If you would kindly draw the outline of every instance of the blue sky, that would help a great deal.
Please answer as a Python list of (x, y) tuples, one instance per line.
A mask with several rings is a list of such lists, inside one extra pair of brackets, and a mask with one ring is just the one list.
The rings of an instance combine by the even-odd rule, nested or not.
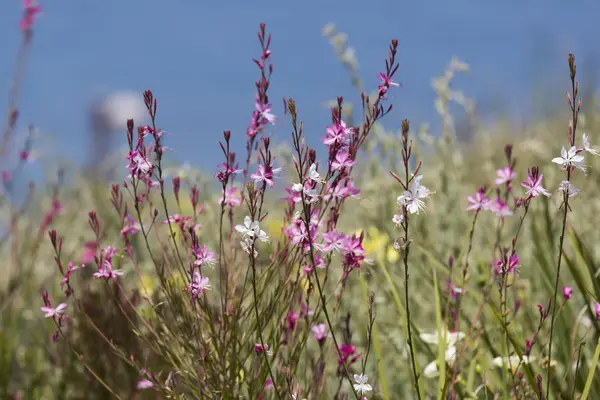
[[(151, 88), (159, 99), (159, 125), (174, 134), (168, 139), (175, 152), (173, 158), (212, 169), (219, 159), (217, 143), (224, 129), (231, 129), (235, 138), (241, 143), (252, 109), (257, 70), (251, 60), (259, 51), (255, 33), (260, 22), (265, 22), (273, 37), (272, 51), (275, 70), (270, 94), (275, 114), (282, 114), (282, 96), (295, 98), (309, 136), (315, 139), (322, 136), (330, 112), (321, 108), (322, 102), (342, 94), (354, 103), (358, 100), (322, 31), (324, 25), (333, 21), (339, 31), (346, 32), (360, 62), (360, 74), (368, 87), (375, 87), (390, 38), (399, 38), (400, 69), (397, 78), (404, 84), (393, 99), (396, 112), (387, 121), (388, 126), (398, 125), (401, 118), (409, 118), (415, 123), (435, 119), (430, 79), (439, 75), (454, 54), (471, 65), (472, 73), (457, 80), (457, 85), (469, 95), (479, 99), (500, 98), (509, 109), (522, 112), (532, 108), (530, 92), (535, 85), (544, 84), (560, 99), (567, 82), (566, 55), (571, 50), (577, 55), (582, 73), (597, 53), (599, 3), (591, 0), (572, 2), (553, 0), (506, 1), (428, 0), (410, 2), (392, 1), (279, 1), (117, 0), (40, 0), (45, 12), (37, 24), (21, 102), (21, 130), (30, 122), (52, 138), (61, 155), (78, 162), (87, 159), (89, 131), (86, 113), (93, 95), (112, 90), (142, 90)], [(0, 9), (0, 46), (4, 60), (0, 65), (0, 91), (7, 93), (19, 40), (20, 0), (3, 0)], [(284, 121), (274, 133), (286, 140), (289, 136), (288, 122)], [(6, 96), (0, 96), (0, 109), (6, 109)]]

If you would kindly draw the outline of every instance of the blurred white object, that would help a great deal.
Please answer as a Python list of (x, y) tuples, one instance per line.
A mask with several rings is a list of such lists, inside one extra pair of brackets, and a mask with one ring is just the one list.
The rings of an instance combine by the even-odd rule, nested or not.
[(143, 100), (143, 96), (142, 92), (121, 91), (108, 94), (98, 98), (93, 102), (90, 112), (91, 126), (93, 135), (92, 140), (91, 159), (94, 167), (98, 166), (108, 154), (111, 148), (111, 137), (116, 133), (122, 133), (124, 141), (125, 139), (126, 123), (128, 119), (134, 119), (136, 126), (141, 124), (146, 116), (146, 109)]

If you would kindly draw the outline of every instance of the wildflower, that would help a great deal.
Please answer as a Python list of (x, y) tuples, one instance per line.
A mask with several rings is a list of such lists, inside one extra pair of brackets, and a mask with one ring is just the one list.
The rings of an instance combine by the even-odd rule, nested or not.
[(217, 179), (221, 182), (225, 181), (232, 175), (241, 173), (243, 171), (240, 169), (235, 169), (228, 164), (228, 163), (225, 162), (221, 164), (216, 167), (220, 170), (219, 171), (216, 175)]
[[(434, 360), (425, 367), (423, 371), (423, 375), (428, 378), (432, 378), (438, 375), (439, 372), (438, 367), (437, 360)], [(450, 345), (445, 352), (445, 359), (446, 363), (451, 364), (456, 356), (456, 348), (454, 345)]]
[(560, 164), (562, 169), (572, 168), (573, 167), (581, 170), (585, 174), (586, 172), (585, 167), (583, 164), (584, 157), (577, 154), (578, 152), (577, 148), (573, 145), (568, 151), (562, 146), (561, 152), (561, 156), (552, 159), (552, 163)]
[(570, 182), (565, 180), (560, 183), (557, 191), (561, 191), (565, 192), (568, 196), (569, 197), (573, 197), (577, 195), (582, 191), (579, 189), (574, 188)]
[(331, 126), (327, 126), (326, 130), (327, 135), (321, 141), (327, 146), (340, 145), (344, 145), (347, 141), (351, 131), (346, 125), (344, 121), (340, 120), (339, 123), (335, 123)]
[(269, 350), (269, 345), (267, 344), (263, 345), (259, 343), (258, 343), (254, 345), (254, 351), (258, 354), (265, 352), (268, 354), (266, 355), (272, 355), (273, 353), (273, 352)]
[(498, 260), (494, 262), (495, 267), (495, 271), (497, 275), (502, 275), (510, 273), (515, 273), (519, 266), (520, 258), (515, 252), (509, 257), (507, 261), (505, 256), (503, 260)]
[(595, 156), (599, 156), (600, 154), (598, 151), (591, 147), (589, 141), (589, 137), (584, 133), (582, 137), (583, 142), (584, 150)]
[[(248, 254), (250, 254), (252, 250), (253, 245), (253, 241), (252, 239), (247, 237), (248, 238), (246, 238), (240, 242), (240, 244), (243, 250)], [(253, 256), (255, 259), (258, 255), (258, 252), (255, 248), (253, 252)]]
[(241, 199), (237, 194), (237, 188), (233, 187), (231, 188), (226, 188), (224, 193), (219, 200), (219, 204), (223, 205), (224, 204), (229, 207), (233, 208), (240, 205), (241, 203)]
[(88, 264), (95, 260), (96, 252), (98, 247), (98, 243), (94, 241), (90, 241), (83, 245), (82, 254), (80, 258), (80, 263), (83, 264)]
[(255, 104), (255, 108), (256, 110), (262, 118), (274, 126), (276, 118), (270, 111), (271, 111), (271, 105), (269, 104), (263, 104), (257, 101)]
[(285, 188), (285, 190), (288, 194), (288, 197), (283, 198), (282, 200), (286, 200), (289, 204), (294, 204), (299, 203), (302, 199), (302, 195), (300, 194), (302, 191), (302, 184), (300, 190), (293, 190), (298, 188), (299, 187), (295, 186), (299, 184), (294, 184), (291, 189), (289, 188)]
[(516, 175), (514, 171), (512, 169), (510, 165), (508, 165), (503, 168), (496, 171), (497, 177), (495, 181), (496, 186), (497, 185), (508, 184), (514, 179)]
[(353, 385), (355, 390), (360, 394), (364, 394), (367, 392), (373, 391), (371, 385), (367, 383), (368, 379), (368, 375), (359, 374), (361, 375), (354, 374), (354, 379), (356, 383), (356, 384)]
[(258, 221), (252, 221), (251, 216), (246, 216), (244, 220), (244, 225), (236, 225), (235, 229), (242, 234), (242, 238), (250, 237), (251, 238), (255, 238), (263, 242), (269, 242), (269, 237), (265, 232), (260, 229)]
[(344, 244), (345, 238), (346, 240), (346, 235), (339, 233), (334, 229), (333, 230), (321, 234), (323, 240), (323, 244), (320, 244), (316, 247), (323, 252), (328, 252), (335, 251), (340, 252)]
[[(446, 342), (448, 346), (454, 346), (467, 335), (463, 332), (458, 332), (454, 331), (449, 333), (446, 328), (442, 328), (441, 335), (442, 338), (446, 337)], [(439, 344), (439, 338), (440, 336), (437, 331), (432, 333), (422, 333), (418, 336), (426, 343), (435, 345)]]
[(326, 331), (327, 329), (327, 325), (325, 324), (319, 324), (312, 327), (311, 330), (314, 334), (314, 338), (322, 345), (326, 339), (327, 335)]
[(468, 211), (489, 210), (491, 207), (492, 200), (487, 199), (485, 196), (485, 188), (481, 187), (476, 192), (475, 196), (468, 196), (466, 199), (470, 204), (467, 208)]
[(521, 186), (527, 189), (527, 193), (528, 199), (539, 196), (541, 194), (550, 197), (551, 195), (546, 189), (541, 186), (543, 175), (539, 173), (539, 168), (535, 167), (530, 170), (528, 170), (527, 181), (521, 182)]
[(360, 198), (360, 190), (354, 186), (354, 182), (350, 178), (346, 178), (346, 179), (339, 181), (336, 186), (332, 186), (329, 184), (327, 184), (327, 193), (323, 196), (324, 200), (328, 201), (332, 198), (340, 200), (343, 200), (349, 197)]
[(194, 271), (192, 275), (192, 280), (186, 290), (191, 293), (193, 301), (203, 294), (205, 290), (210, 290), (211, 286), (209, 283), (209, 278), (201, 276), (198, 271)]
[(600, 303), (595, 303), (595, 314), (596, 320), (600, 319)]
[(275, 168), (273, 169), (271, 165), (267, 165), (259, 164), (257, 172), (250, 175), (251, 179), (253, 179), (255, 183), (259, 183), (263, 181), (269, 185), (269, 187), (274, 187), (274, 178), (281, 172), (282, 168)]
[(350, 158), (350, 155), (348, 151), (341, 151), (336, 154), (335, 159), (336, 160), (332, 161), (331, 166), (333, 170), (340, 170), (340, 169), (352, 167), (355, 163), (355, 161)]
[[(313, 183), (307, 181), (304, 185), (297, 183), (292, 185), (291, 191), (295, 193), (300, 193), (304, 192), (306, 199), (309, 204), (316, 200), (317, 200), (318, 194), (315, 187)], [(300, 195), (297, 197), (298, 201), (293, 200), (295, 203), (302, 200), (302, 196)]]
[(128, 163), (127, 167), (130, 171), (130, 176), (134, 177), (141, 176), (149, 176), (152, 174), (153, 166), (151, 162), (139, 151), (131, 151), (127, 157)]
[(492, 364), (497, 367), (504, 367), (508, 368), (510, 364), (514, 368), (521, 363), (522, 364), (528, 364), (535, 361), (535, 357), (529, 356), (523, 356), (521, 360), (518, 355), (514, 355), (509, 357), (497, 357), (492, 360)]
[(428, 189), (420, 184), (421, 178), (422, 180), (422, 175), (420, 175), (415, 177), (412, 185), (411, 190), (408, 190), (398, 197), (397, 200), (398, 205), (402, 207), (406, 207), (407, 211), (413, 214), (418, 214), (420, 210), (425, 210), (425, 203), (420, 199), (424, 199), (434, 192), (432, 192)]
[(35, 17), (40, 13), (42, 9), (41, 6), (35, 3), (34, 0), (24, 0), (23, 3), (24, 14), (20, 22), (20, 27), (23, 31), (27, 31), (31, 30), (33, 26), (35, 21)]
[(313, 162), (309, 168), (308, 179), (312, 180), (312, 181), (320, 183), (324, 183), (323, 179), (320, 176), (316, 169), (316, 164), (314, 163)]
[(569, 286), (564, 286), (562, 290), (562, 292), (564, 300), (568, 300), (572, 298), (573, 294), (573, 291), (571, 287)]
[(397, 87), (400, 86), (398, 82), (393, 81), (390, 76), (382, 72), (379, 73), (379, 78), (382, 82), (383, 83), (378, 86), (378, 92), (380, 97), (385, 96), (390, 87), (395, 86)]
[(510, 216), (513, 214), (506, 203), (502, 200), (502, 199), (498, 198), (490, 205), (490, 210), (494, 212), (499, 217)]
[(42, 310), (45, 314), (43, 315), (47, 318), (53, 318), (56, 316), (60, 316), (66, 308), (67, 306), (68, 305), (64, 303), (60, 303), (56, 308), (54, 308), (49, 304), (43, 307), (41, 307), (41, 312)]
[(364, 237), (362, 233), (358, 238), (356, 235), (351, 236), (346, 236), (342, 244), (341, 249), (343, 253), (343, 265), (347, 268), (352, 269), (356, 269), (360, 268), (360, 262), (365, 260), (365, 251), (362, 244)]
[(129, 214), (125, 216), (124, 220), (125, 224), (121, 230), (121, 236), (124, 237), (128, 235), (133, 236), (139, 231), (141, 230), (141, 225), (132, 217)]
[(93, 274), (95, 278), (99, 279), (103, 278), (107, 280), (111, 279), (115, 279), (119, 276), (121, 276), (125, 273), (121, 270), (113, 270), (112, 265), (112, 259), (108, 256), (104, 261), (104, 263), (98, 265), (98, 271)]
[(360, 356), (361, 355), (356, 353), (356, 346), (347, 344), (343, 342), (340, 349), (340, 353), (338, 357), (338, 365), (340, 366), (344, 363), (352, 364), (357, 361)]
[(64, 286), (67, 285), (66, 293), (68, 297), (69, 293), (70, 295), (70, 286), (69, 288), (70, 280), (70, 276), (72, 272), (80, 268), (80, 266), (76, 265), (69, 261), (67, 270), (63, 278), (60, 283), (60, 286)]
[(138, 390), (142, 390), (150, 388), (151, 388), (155, 385), (149, 380), (147, 379), (143, 379), (139, 381), (138, 382), (136, 386)]
[(197, 259), (194, 262), (195, 265), (200, 266), (205, 265), (209, 266), (213, 266), (216, 261), (214, 256), (214, 252), (208, 251), (206, 245), (203, 245), (201, 249), (196, 246), (192, 250)]

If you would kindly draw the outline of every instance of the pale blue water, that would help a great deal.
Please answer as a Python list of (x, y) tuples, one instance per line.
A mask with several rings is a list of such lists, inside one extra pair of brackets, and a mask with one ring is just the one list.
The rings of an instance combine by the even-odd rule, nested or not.
[[(498, 97), (507, 109), (523, 114), (534, 108), (529, 91), (540, 82), (548, 86), (560, 102), (567, 83), (566, 54), (572, 50), (578, 57), (582, 74), (598, 52), (600, 3), (590, 0), (576, 2), (539, 0), (493, 2), (472, 0), (403, 2), (397, 1), (246, 1), (209, 2), (194, 0), (42, 0), (45, 12), (38, 22), (21, 103), (21, 129), (32, 122), (54, 138), (62, 155), (82, 163), (87, 157), (88, 124), (85, 116), (91, 97), (104, 90), (152, 88), (160, 101), (159, 124), (175, 135), (168, 142), (176, 151), (171, 157), (210, 168), (219, 161), (216, 142), (223, 129), (230, 129), (241, 143), (253, 107), (254, 83), (258, 73), (250, 58), (258, 55), (256, 32), (259, 22), (265, 22), (273, 37), (273, 59), (275, 66), (271, 95), (275, 114), (282, 114), (281, 98), (290, 96), (296, 99), (309, 136), (316, 143), (328, 121), (329, 112), (319, 106), (324, 101), (341, 94), (357, 102), (347, 76), (321, 32), (326, 23), (335, 22), (339, 30), (348, 33), (350, 42), (356, 49), (364, 82), (374, 88), (391, 38), (399, 38), (401, 66), (398, 77), (404, 87), (394, 93), (396, 113), (387, 120), (390, 126), (407, 116), (415, 123), (435, 119), (430, 79), (441, 73), (452, 56), (456, 55), (471, 65), (472, 75), (457, 79), (457, 85), (476, 98)], [(0, 94), (7, 91), (19, 38), (20, 0), (3, 0), (0, 6)], [(284, 122), (275, 133), (287, 140), (289, 133), (288, 123)], [(6, 109), (6, 95), (0, 97), (0, 109)]]

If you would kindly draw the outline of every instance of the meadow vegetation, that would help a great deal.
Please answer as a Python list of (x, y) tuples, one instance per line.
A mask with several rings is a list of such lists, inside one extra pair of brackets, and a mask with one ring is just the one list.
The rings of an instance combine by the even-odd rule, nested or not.
[[(246, 132), (224, 131), (220, 143), (206, 144), (222, 152), (222, 161), (210, 174), (178, 168), (168, 161), (169, 137), (161, 126), (160, 103), (150, 89), (142, 94), (151, 123), (146, 126), (123, 120), (125, 153), (115, 183), (59, 167), (43, 188), (31, 187), (25, 199), (15, 200), (23, 166), (43, 168), (30, 158), (36, 142), (15, 137), (19, 75), (11, 97), (1, 150), (3, 169), (0, 298), (0, 398), (42, 399), (166, 398), (183, 399), (493, 399), (587, 399), (600, 392), (600, 378), (595, 374), (600, 355), (599, 242), (600, 183), (597, 124), (600, 113), (593, 98), (581, 100), (574, 55), (565, 56), (565, 105), (551, 116), (515, 129), (504, 121), (485, 125), (478, 119), (475, 103), (451, 85), (455, 74), (468, 72), (468, 65), (454, 58), (442, 76), (433, 81), (441, 130), (437, 132), (390, 118), (394, 97), (402, 96), (402, 50), (394, 39), (382, 51), (380, 77), (359, 77), (354, 51), (332, 25), (324, 30), (358, 93), (351, 99), (337, 98), (330, 103), (331, 119), (317, 148), (307, 147), (303, 129), (303, 105), (289, 98), (277, 116), (269, 98), (270, 78), (277, 61), (266, 26), (258, 30), (256, 103), (248, 105), (249, 126)], [(459, 141), (451, 107), (462, 106), (472, 133), (468, 142)], [(22, 55), (27, 52), (36, 11), (34, 4), (26, 1)], [(243, 155), (232, 152), (233, 143), (245, 143)]]

